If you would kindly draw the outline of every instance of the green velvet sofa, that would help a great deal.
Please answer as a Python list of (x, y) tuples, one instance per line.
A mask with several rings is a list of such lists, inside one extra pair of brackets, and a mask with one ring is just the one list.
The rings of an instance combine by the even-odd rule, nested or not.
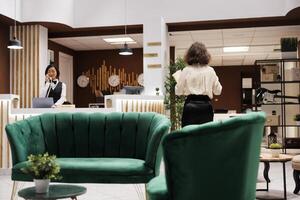
[(62, 182), (73, 183), (146, 183), (151, 179), (159, 174), (159, 169), (162, 153), (159, 149), (162, 137), (169, 131), (170, 123), (168, 119), (162, 115), (154, 113), (58, 113), (44, 114), (13, 123), (6, 126), (6, 131), (11, 148), (13, 164), (12, 173), (12, 180), (17, 181), (33, 181), (29, 175), (23, 173), (20, 169), (26, 165), (27, 156), (31, 154), (39, 154), (47, 152), (57, 156), (57, 160), (61, 167)]
[(149, 200), (218, 200), (222, 199), (227, 200), (254, 200), (256, 192), (256, 184), (259, 161), (260, 147), (265, 119), (264, 113), (251, 113), (240, 117), (236, 117), (223, 121), (207, 123), (202, 125), (191, 125), (167, 135), (162, 142), (165, 164), (165, 176), (158, 176), (151, 180), (147, 185), (147, 195)]

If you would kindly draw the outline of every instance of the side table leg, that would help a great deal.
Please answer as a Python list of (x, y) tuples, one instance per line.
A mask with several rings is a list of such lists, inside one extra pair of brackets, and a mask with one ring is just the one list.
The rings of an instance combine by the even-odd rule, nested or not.
[(268, 162), (264, 162), (264, 169), (263, 174), (265, 181), (266, 179), (267, 191), (269, 190), (269, 186), (270, 180), (268, 175), (270, 167), (270, 163)]
[(77, 199), (76, 195), (75, 197), (71, 197), (72, 200), (77, 200)]
[(287, 198), (286, 189), (286, 175), (285, 162), (282, 162), (283, 166), (283, 178), (284, 192), (284, 200), (288, 199)]
[(298, 193), (300, 190), (300, 171), (295, 170), (294, 169), (293, 174), (295, 185), (294, 194), (298, 194)]

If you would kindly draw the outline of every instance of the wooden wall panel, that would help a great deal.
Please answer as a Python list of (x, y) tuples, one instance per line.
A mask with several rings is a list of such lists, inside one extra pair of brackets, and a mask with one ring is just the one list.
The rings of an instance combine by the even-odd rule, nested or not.
[(8, 116), (10, 108), (10, 101), (0, 101), (0, 168), (9, 168), (10, 166), (10, 150), (8, 145), (7, 138), (5, 130), (5, 126), (8, 122), (9, 121)]
[[(39, 93), (39, 25), (24, 25), (22, 26), (17, 26), (17, 37), (21, 42), (23, 49), (21, 50), (10, 50), (11, 85), (12, 84), (11, 93), (15, 94), (20, 95), (20, 107), (22, 108), (31, 107), (31, 102), (33, 97), (38, 97)], [(13, 30), (11, 26), (11, 38), (12, 36)]]
[[(108, 84), (107, 79), (110, 74), (116, 74), (120, 75), (120, 78), (124, 84), (137, 78), (131, 76), (143, 73), (143, 49), (133, 49), (133, 56), (122, 56), (118, 55), (118, 50), (110, 50), (88, 51), (82, 51), (76, 52), (76, 68), (74, 68), (74, 101), (77, 107), (87, 107), (89, 103), (94, 103), (96, 99), (95, 95), (91, 87), (92, 85), (97, 87), (97, 83), (92, 81), (98, 81), (98, 88), (107, 93), (115, 91), (114, 89), (110, 89)], [(81, 88), (77, 85), (76, 81), (78, 76), (83, 73), (89, 75), (93, 74), (96, 76), (91, 76), (90, 81), (94, 83), (89, 85), (85, 88)], [(120, 89), (119, 85), (116, 90)], [(106, 60), (104, 65), (103, 60)], [(94, 72), (91, 71), (94, 69)]]

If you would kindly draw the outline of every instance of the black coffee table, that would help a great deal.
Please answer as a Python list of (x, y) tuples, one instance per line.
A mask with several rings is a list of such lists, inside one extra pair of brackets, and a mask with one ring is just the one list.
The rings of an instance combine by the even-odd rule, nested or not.
[(35, 200), (33, 199), (48, 200), (52, 200), (56, 199), (69, 198), (77, 200), (77, 196), (81, 195), (85, 193), (86, 193), (86, 188), (82, 186), (72, 185), (57, 184), (55, 185), (50, 185), (49, 188), (49, 192), (47, 193), (40, 194), (35, 192), (35, 187), (24, 188), (18, 192), (18, 196), (19, 196), (25, 199), (30, 199)]

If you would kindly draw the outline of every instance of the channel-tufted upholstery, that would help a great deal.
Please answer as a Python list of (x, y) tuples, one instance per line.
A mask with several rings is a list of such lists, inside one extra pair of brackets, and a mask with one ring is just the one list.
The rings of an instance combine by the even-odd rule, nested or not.
[(13, 161), (12, 180), (25, 181), (30, 181), (33, 179), (19, 170), (26, 165), (27, 156), (31, 154), (38, 154), (46, 152), (57, 155), (57, 160), (61, 167), (62, 182), (85, 183), (146, 183), (152, 178), (158, 175), (161, 158), (161, 153), (158, 149), (162, 138), (168, 131), (170, 126), (169, 120), (162, 115), (154, 113), (52, 113), (32, 117), (7, 125), (6, 130), (11, 147)]
[(166, 176), (157, 176), (147, 184), (147, 194), (149, 200), (218, 200), (222, 199), (227, 200), (255, 200), (256, 183), (259, 161), (260, 147), (265, 119), (264, 114), (256, 112), (222, 121), (208, 123), (200, 125), (191, 125), (167, 135), (163, 140), (162, 144), (164, 155)]

